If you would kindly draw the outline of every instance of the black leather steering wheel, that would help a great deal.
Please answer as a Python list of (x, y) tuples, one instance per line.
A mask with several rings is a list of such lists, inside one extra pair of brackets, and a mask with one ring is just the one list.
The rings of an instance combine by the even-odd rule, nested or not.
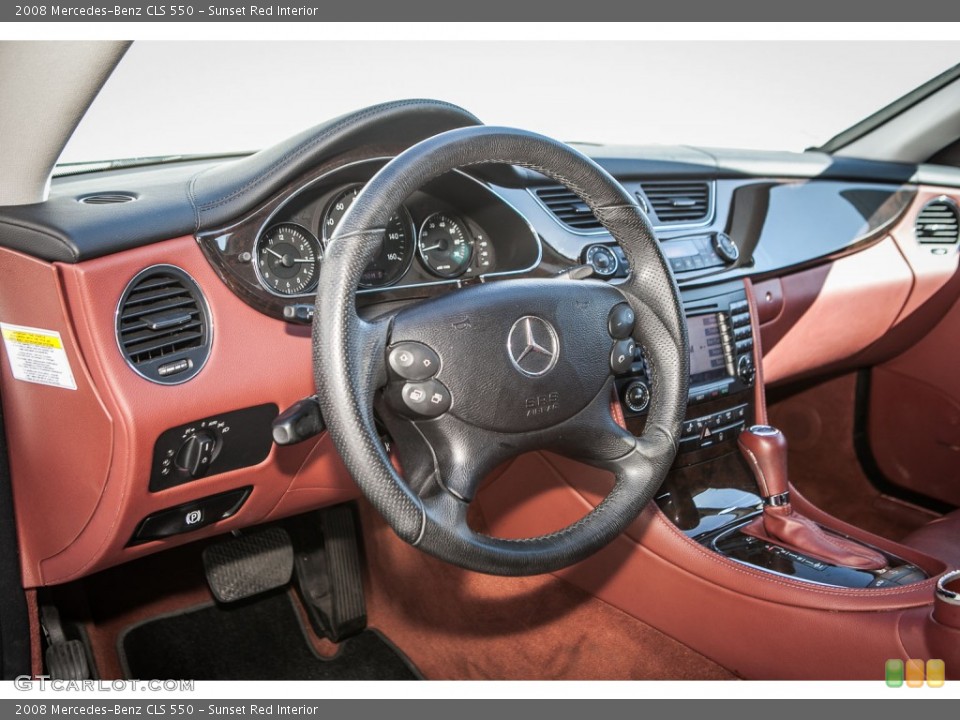
[[(633, 198), (598, 165), (564, 144), (526, 131), (482, 126), (453, 130), (420, 142), (388, 163), (358, 195), (329, 243), (320, 274), (313, 328), (313, 362), (319, 402), (332, 439), (361, 491), (404, 541), (463, 568), (500, 575), (530, 575), (556, 570), (584, 559), (619, 535), (653, 497), (673, 461), (687, 400), (688, 344), (679, 293), (649, 222)], [(450, 170), (491, 162), (524, 166), (551, 177), (579, 195), (624, 249), (632, 272), (621, 284), (560, 278), (503, 280), (466, 287), (369, 321), (357, 316), (356, 290), (366, 265), (380, 250), (387, 221), (411, 193)], [(496, 539), (468, 528), (467, 508), (483, 478), (506, 459), (537, 449), (551, 450), (614, 472), (616, 484), (601, 504), (577, 522), (549, 535), (521, 540)], [(652, 398), (644, 432), (638, 439), (619, 425), (610, 412), (615, 387), (611, 365), (629, 344), (629, 333), (642, 348), (649, 364)], [(375, 409), (397, 446), (405, 477), (393, 466), (375, 425)]]

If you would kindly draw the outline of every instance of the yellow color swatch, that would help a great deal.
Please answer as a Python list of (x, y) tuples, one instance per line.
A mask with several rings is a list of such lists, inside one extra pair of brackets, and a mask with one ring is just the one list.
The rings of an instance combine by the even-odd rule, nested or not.
[(945, 664), (943, 660), (935, 659), (927, 660), (926, 667), (926, 678), (928, 686), (932, 688), (938, 688), (943, 686), (945, 682)]

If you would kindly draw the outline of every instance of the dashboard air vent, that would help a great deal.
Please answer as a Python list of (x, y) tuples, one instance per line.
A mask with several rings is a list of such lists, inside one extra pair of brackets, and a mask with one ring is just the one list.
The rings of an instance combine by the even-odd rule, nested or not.
[(133, 201), (137, 198), (131, 194), (123, 193), (102, 193), (85, 196), (78, 199), (80, 203), (91, 205), (100, 205), (119, 204)]
[(145, 269), (132, 279), (122, 296), (117, 310), (116, 329), (120, 350), (131, 368), (146, 379), (163, 384), (178, 384), (195, 376), (203, 367), (209, 354), (212, 336), (209, 312), (200, 289), (190, 276), (175, 266), (159, 265)]
[(701, 221), (706, 219), (710, 211), (710, 200), (709, 183), (700, 181), (654, 181), (641, 183), (642, 189), (660, 224), (685, 223)]
[(602, 225), (596, 218), (588, 206), (573, 192), (562, 186), (539, 187), (535, 191), (537, 197), (555, 217), (572, 229), (582, 231), (601, 229)]
[(924, 245), (954, 245), (960, 243), (960, 212), (954, 202), (946, 198), (938, 198), (925, 205), (918, 215), (915, 226), (915, 231), (918, 242)]

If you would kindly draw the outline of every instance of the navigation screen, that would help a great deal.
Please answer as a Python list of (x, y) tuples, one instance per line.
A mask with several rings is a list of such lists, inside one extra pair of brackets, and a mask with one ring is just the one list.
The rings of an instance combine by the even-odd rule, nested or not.
[(687, 318), (690, 346), (690, 382), (691, 386), (723, 378), (727, 376), (719, 326), (715, 313)]

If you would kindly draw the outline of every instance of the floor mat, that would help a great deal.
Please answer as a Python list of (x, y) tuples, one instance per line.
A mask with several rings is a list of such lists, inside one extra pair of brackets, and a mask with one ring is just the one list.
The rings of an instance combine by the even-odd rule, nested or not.
[(308, 644), (290, 597), (284, 592), (228, 606), (211, 605), (143, 623), (127, 630), (119, 640), (122, 663), (128, 677), (139, 679), (255, 680), (409, 680), (418, 678), (408, 661), (376, 631), (368, 630), (341, 643), (338, 652), (330, 658), (319, 657)]

